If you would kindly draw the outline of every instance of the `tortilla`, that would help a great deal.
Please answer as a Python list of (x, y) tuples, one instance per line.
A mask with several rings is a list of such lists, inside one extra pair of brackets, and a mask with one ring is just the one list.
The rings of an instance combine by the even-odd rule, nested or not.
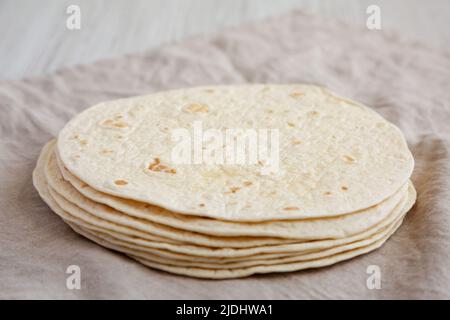
[[(361, 211), (346, 215), (324, 219), (315, 219), (266, 221), (257, 223), (247, 222), (234, 222), (183, 215), (135, 201), (126, 200), (96, 191), (77, 179), (61, 166), (60, 173), (55, 165), (54, 156), (50, 155), (49, 163), (47, 167), (47, 177), (49, 182), (56, 191), (68, 200), (92, 214), (111, 221), (117, 221), (114, 216), (126, 214), (128, 218), (122, 224), (128, 222), (135, 228), (154, 233), (164, 229), (163, 225), (178, 228), (174, 236), (169, 227), (164, 236), (178, 241), (180, 230), (195, 231), (195, 233), (184, 232), (183, 241), (209, 246), (253, 246), (280, 243), (289, 243), (285, 240), (270, 238), (265, 240), (246, 238), (250, 241), (245, 245), (245, 239), (236, 239), (232, 244), (233, 236), (274, 237), (301, 240), (343, 238), (362, 232), (377, 224), (386, 218), (406, 193), (408, 186), (403, 186), (392, 196), (381, 203)], [(198, 234), (210, 235), (215, 237), (198, 239)], [(65, 183), (61, 178), (61, 173), (70, 183)], [(228, 236), (219, 241), (217, 236)]]
[(234, 269), (245, 268), (263, 265), (264, 266), (320, 259), (338, 254), (344, 252), (368, 246), (382, 239), (386, 239), (389, 235), (401, 225), (403, 216), (395, 222), (387, 227), (382, 231), (366, 239), (343, 245), (329, 248), (329, 249), (286, 256), (282, 256), (270, 259), (266, 259), (263, 257), (258, 257), (259, 259), (220, 262), (210, 261), (205, 262), (196, 260), (190, 260), (169, 259), (138, 250), (132, 249), (126, 246), (123, 246), (114, 242), (108, 241), (108, 237), (68, 222), (73, 230), (94, 242), (107, 248), (149, 261), (160, 263), (171, 266), (203, 268), (210, 269)]
[[(320, 87), (305, 85), (242, 85), (192, 88), (165, 92), (102, 103), (88, 109), (74, 118), (63, 128), (58, 137), (57, 150), (62, 162), (72, 174), (96, 190), (123, 198), (137, 200), (180, 213), (234, 221), (265, 221), (327, 217), (343, 215), (371, 207), (390, 197), (407, 183), (413, 169), (414, 161), (400, 130), (370, 109), (351, 100), (339, 97)], [(172, 152), (177, 145), (172, 135), (176, 129), (192, 131), (195, 121), (199, 121), (204, 130), (215, 129), (226, 134), (228, 129), (279, 130), (279, 167), (267, 171), (268, 159), (244, 165), (175, 163)]]
[[(312, 242), (291, 244), (275, 246), (267, 246), (252, 248), (236, 249), (230, 248), (214, 249), (210, 249), (206, 247), (199, 247), (188, 245), (171, 245), (170, 243), (148, 242), (142, 241), (144, 240), (133, 237), (128, 241), (133, 241), (141, 246), (144, 245), (159, 249), (165, 249), (170, 251), (188, 255), (212, 257), (216, 257), (220, 258), (225, 257), (229, 257), (246, 256), (260, 253), (281, 252), (289, 252), (303, 250), (308, 250), (320, 248), (320, 242)], [(46, 157), (51, 149), (51, 144), (48, 144), (43, 150), (34, 173), (34, 179), (36, 188), (38, 189), (42, 197), (51, 205), (49, 197), (53, 201), (52, 194), (57, 199), (58, 197), (56, 193), (48, 192), (45, 185), (45, 177), (44, 172), (46, 160), (48, 160)], [(410, 188), (410, 202), (414, 203), (415, 195), (412, 185)], [(332, 245), (339, 244), (339, 241), (331, 241)], [(354, 241), (359, 238), (355, 237), (348, 241)], [(52, 209), (58, 213), (53, 203)], [(83, 216), (82, 222), (86, 220), (86, 216)], [(360, 238), (364, 238), (366, 235), (359, 235)], [(39, 182), (40, 180), (44, 180), (44, 182)]]

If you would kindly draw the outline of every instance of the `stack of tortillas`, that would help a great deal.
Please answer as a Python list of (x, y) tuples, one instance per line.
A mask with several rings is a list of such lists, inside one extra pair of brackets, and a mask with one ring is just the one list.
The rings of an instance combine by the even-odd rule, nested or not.
[[(415, 162), (399, 129), (365, 106), (338, 96), (320, 87), (305, 85), (243, 85), (190, 88), (101, 103), (90, 108), (75, 117), (62, 129), (57, 138), (44, 147), (33, 175), (35, 186), (46, 203), (78, 233), (103, 246), (121, 252), (150, 267), (178, 274), (204, 278), (235, 278), (261, 273), (293, 271), (330, 265), (377, 249), (399, 228), (405, 215), (415, 202), (416, 194), (410, 179)], [(254, 131), (260, 152), (267, 141), (267, 153), (259, 152), (256, 157), (239, 162), (231, 156), (238, 146), (239, 135), (246, 135), (248, 151), (256, 140), (250, 140)], [(232, 138), (228, 139), (227, 133), (234, 129)], [(205, 152), (215, 155), (206, 159)]]

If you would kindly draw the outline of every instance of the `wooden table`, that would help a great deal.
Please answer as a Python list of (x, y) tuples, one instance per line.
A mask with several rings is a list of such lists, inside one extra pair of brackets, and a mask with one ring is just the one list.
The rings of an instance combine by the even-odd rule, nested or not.
[[(398, 32), (407, 37), (425, 42), (431, 45), (450, 49), (450, 1), (446, 0), (321, 0), (147, 0), (74, 0), (66, 1), (44, 0), (37, 1), (25, 0), (0, 0), (0, 79), (12, 79), (38, 75), (50, 72), (60, 67), (89, 62), (104, 58), (147, 49), (180, 39), (189, 35), (213, 33), (225, 27), (284, 13), (294, 8), (299, 8), (308, 12), (362, 26), (366, 25), (367, 14), (366, 10), (369, 5), (376, 4), (381, 8), (382, 30)], [(66, 26), (67, 15), (66, 8), (70, 5), (78, 5), (81, 10), (81, 30), (69, 30)]]

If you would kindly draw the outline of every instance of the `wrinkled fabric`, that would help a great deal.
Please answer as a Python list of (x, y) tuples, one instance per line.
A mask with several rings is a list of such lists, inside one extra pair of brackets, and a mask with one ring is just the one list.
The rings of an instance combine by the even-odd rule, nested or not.
[[(229, 29), (212, 37), (195, 37), (151, 51), (66, 69), (44, 77), (14, 81), (0, 81), (0, 298), (77, 299), (104, 298), (133, 299), (304, 299), (450, 298), (450, 123), (450, 54), (416, 43), (408, 42), (396, 36), (293, 12), (286, 15), (247, 25)], [(218, 281), (193, 279), (149, 269), (120, 254), (103, 248), (77, 235), (45, 205), (32, 185), (31, 175), (41, 148), (50, 139), (55, 136), (69, 119), (87, 107), (100, 101), (154, 92), (159, 90), (199, 85), (251, 83), (296, 83), (322, 84), (334, 91), (369, 105), (403, 131), (415, 158), (416, 165), (412, 179), (418, 191), (417, 203), (407, 216), (402, 226), (378, 251), (325, 268), (297, 272), (254, 276), (242, 279)], [(71, 265), (78, 265), (81, 271), (81, 290), (70, 290), (66, 287), (67, 269)], [(370, 289), (372, 271), (372, 265), (378, 266), (381, 274), (381, 289)]]

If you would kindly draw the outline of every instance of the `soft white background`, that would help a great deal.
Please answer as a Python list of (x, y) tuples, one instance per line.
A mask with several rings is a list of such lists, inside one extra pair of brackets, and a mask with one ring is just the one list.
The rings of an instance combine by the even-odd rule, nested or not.
[[(151, 48), (195, 34), (214, 33), (225, 27), (287, 12), (291, 9), (297, 8), (326, 17), (336, 18), (353, 24), (365, 26), (367, 16), (366, 9), (369, 4), (378, 4), (382, 11), (382, 27), (384, 31), (398, 32), (409, 38), (416, 39), (437, 47), (450, 48), (450, 1), (446, 0), (280, 0), (91, 0), (42, 0), (38, 1), (26, 0), (0, 0), (0, 79), (14, 79), (47, 73), (64, 66), (90, 62), (100, 59)], [(78, 31), (66, 30), (66, 7), (72, 4), (80, 5), (82, 13), (82, 29)]]

